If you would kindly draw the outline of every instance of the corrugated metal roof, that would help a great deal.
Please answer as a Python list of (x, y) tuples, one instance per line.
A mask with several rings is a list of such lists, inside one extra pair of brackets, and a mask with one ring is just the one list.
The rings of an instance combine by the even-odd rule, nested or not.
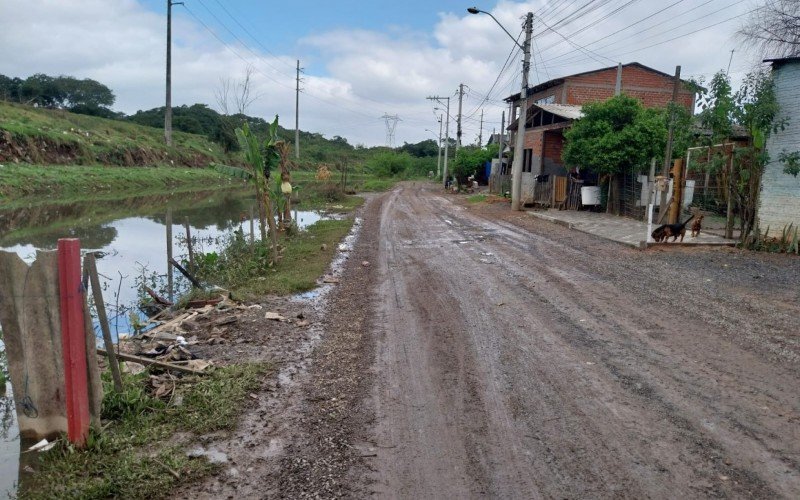
[(583, 115), (581, 105), (553, 104), (535, 104), (536, 107), (560, 117), (572, 120), (580, 119)]

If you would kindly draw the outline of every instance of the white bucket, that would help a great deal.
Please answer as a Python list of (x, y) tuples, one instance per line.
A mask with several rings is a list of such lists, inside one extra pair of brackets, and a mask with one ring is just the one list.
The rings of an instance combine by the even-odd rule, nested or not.
[(600, 205), (600, 186), (586, 186), (581, 188), (581, 201), (582, 205)]

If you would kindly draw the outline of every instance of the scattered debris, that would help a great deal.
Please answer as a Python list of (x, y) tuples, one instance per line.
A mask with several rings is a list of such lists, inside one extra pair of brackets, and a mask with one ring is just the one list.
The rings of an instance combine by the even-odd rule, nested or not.
[(42, 440), (31, 446), (27, 451), (34, 451), (45, 452), (51, 449), (56, 445), (56, 441), (50, 442), (46, 439), (42, 439)]
[(325, 276), (322, 281), (323, 283), (330, 284), (335, 284), (339, 283), (340, 280), (338, 278), (330, 276)]
[(365, 260), (366, 261), (362, 261), (361, 265), (365, 267), (369, 267), (370, 266), (370, 262)]
[[(201, 374), (204, 372), (176, 364), (134, 355), (118, 352), (117, 357), (125, 361), (132, 361), (144, 365), (150, 365), (167, 370), (172, 370), (195, 374)], [(97, 348), (97, 353), (107, 357), (105, 349), (101, 348)]]
[(276, 312), (267, 312), (265, 315), (265, 319), (269, 320), (273, 320), (282, 322), (286, 321), (286, 318), (280, 314)]

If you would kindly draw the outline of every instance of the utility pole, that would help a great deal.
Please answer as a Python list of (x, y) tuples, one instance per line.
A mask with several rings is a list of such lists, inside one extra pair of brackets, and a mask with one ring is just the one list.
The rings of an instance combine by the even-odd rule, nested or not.
[(484, 112), (482, 108), (481, 113), (480, 124), (478, 140), (478, 147), (481, 148), (482, 146), (482, 134), (483, 120)]
[(517, 131), (516, 144), (513, 157), (512, 170), (512, 202), (511, 206), (512, 210), (518, 211), (522, 209), (521, 196), (521, 177), (523, 164), (525, 127), (527, 119), (527, 107), (528, 101), (527, 97), (528, 75), (530, 63), (533, 14), (529, 11), (526, 16), (525, 25), (525, 29), (526, 35), (523, 47), (524, 56), (523, 60), (522, 79), (520, 98), (522, 106), (519, 115)]
[(459, 102), (457, 120), (457, 131), (456, 152), (457, 156), (458, 150), (461, 146), (462, 128), (462, 112), (463, 90), (464, 85), (462, 82), (459, 86), (458, 94), (459, 96)]
[(726, 70), (726, 76), (728, 76), (734, 53), (735, 49), (732, 49), (731, 51), (731, 55), (729, 61), (729, 63)]
[(299, 97), (300, 87), (299, 89), (300, 81), (300, 62), (301, 61), (297, 60), (296, 87), (296, 120), (295, 139), (295, 143), (296, 159), (300, 159), (299, 136)]
[[(681, 79), (680, 81), (681, 66), (677, 65), (675, 72), (673, 94), (671, 103), (673, 107), (670, 114), (670, 119), (668, 131), (668, 138), (665, 151), (665, 156), (662, 170), (662, 174), (666, 179), (669, 175), (669, 171), (672, 163), (672, 154), (674, 135), (674, 126), (675, 112), (674, 107), (677, 102), (680, 89)], [(667, 206), (666, 191), (662, 198), (659, 209), (659, 221), (663, 221)], [(682, 178), (673, 178), (673, 197), (677, 192), (676, 187), (677, 183), (682, 182)], [(678, 221), (670, 221), (670, 223), (674, 223)]]
[(450, 97), (429, 96), (426, 99), (435, 101), (442, 104), (442, 100), (446, 100), (446, 107), (445, 116), (447, 119), (445, 123), (445, 145), (444, 150), (443, 173), (442, 178), (443, 186), (446, 186), (448, 171), (448, 160), (449, 138), (449, 127), (450, 115), (449, 111), (450, 107)]
[(172, 146), (172, 119), (171, 96), (171, 13), (173, 5), (183, 5), (183, 2), (174, 2), (171, 0), (167, 0), (167, 39), (166, 62), (166, 92), (165, 115), (164, 132), (166, 145)]
[(505, 111), (503, 110), (501, 117), (501, 124), (499, 136), (499, 151), (498, 156), (500, 172), (502, 172), (503, 160), (504, 139), (505, 121)]
[(438, 150), (437, 157), (437, 170), (436, 177), (439, 178), (441, 171), (441, 163), (442, 157), (441, 159), (442, 147), (442, 115), (440, 115), (438, 120), (439, 124)]

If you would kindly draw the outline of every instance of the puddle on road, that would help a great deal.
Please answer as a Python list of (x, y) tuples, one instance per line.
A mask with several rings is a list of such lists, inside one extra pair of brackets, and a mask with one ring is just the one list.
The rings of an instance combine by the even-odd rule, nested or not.
[(195, 458), (204, 457), (208, 459), (210, 463), (215, 464), (225, 463), (228, 462), (228, 458), (227, 454), (221, 451), (211, 448), (206, 449), (202, 446), (198, 446), (188, 451), (186, 455), (191, 458)]

